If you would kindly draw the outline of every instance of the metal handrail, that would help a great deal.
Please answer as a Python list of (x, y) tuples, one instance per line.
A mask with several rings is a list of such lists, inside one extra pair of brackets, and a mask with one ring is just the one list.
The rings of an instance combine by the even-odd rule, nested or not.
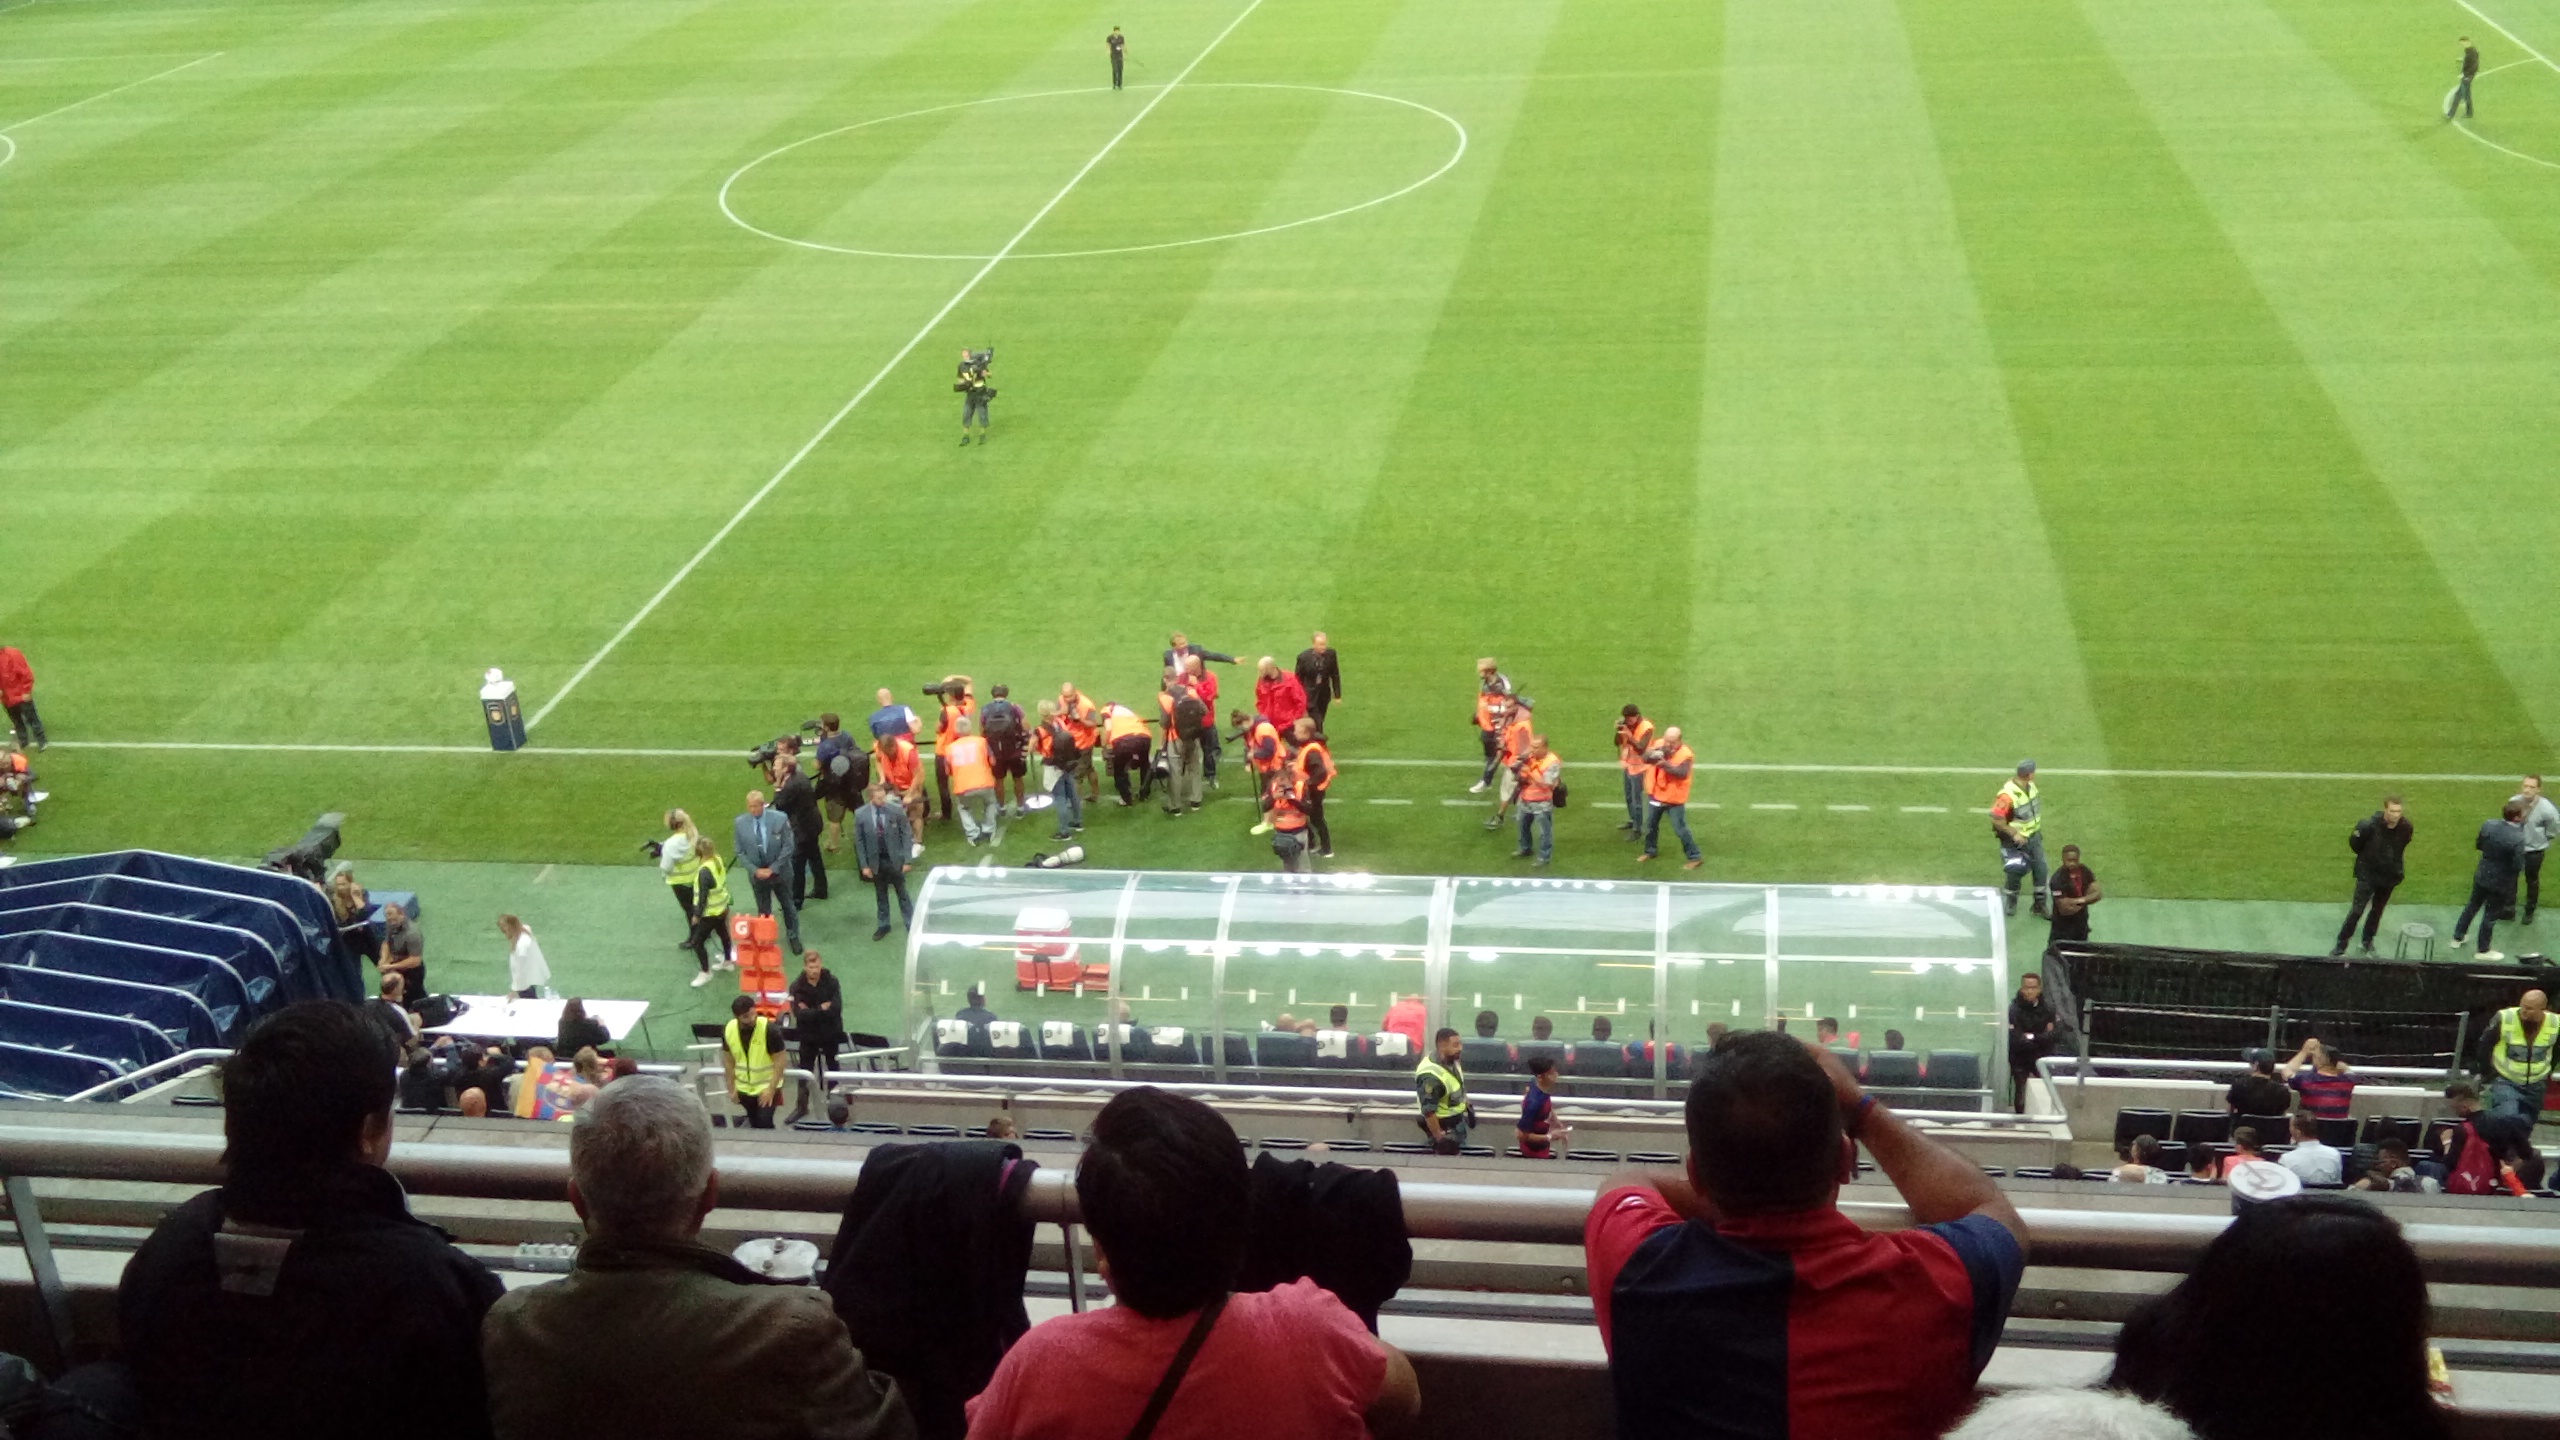
[(167, 1071), (173, 1075), (217, 1063), (234, 1053), (228, 1048), (199, 1048), (188, 1050), (63, 1098), (65, 1103), (109, 1098), (112, 1093)]

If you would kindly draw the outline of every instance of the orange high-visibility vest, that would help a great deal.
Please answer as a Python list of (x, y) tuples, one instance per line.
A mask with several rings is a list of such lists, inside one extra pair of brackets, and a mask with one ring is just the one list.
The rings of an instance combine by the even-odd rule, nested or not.
[(1146, 724), (1137, 714), (1118, 704), (1113, 704), (1104, 711), (1104, 734), (1107, 742), (1114, 745), (1131, 736), (1147, 736)]
[(1080, 692), (1074, 692), (1072, 700), (1065, 702), (1060, 717), (1076, 740), (1080, 749), (1090, 750), (1099, 736), (1094, 708)]
[(1283, 757), (1278, 729), (1269, 720), (1257, 718), (1248, 733), (1248, 751), (1254, 766), (1266, 776), (1276, 774), (1281, 767)]
[[(1301, 788), (1311, 783), (1319, 795), (1327, 790), (1336, 772), (1330, 758), (1329, 750), (1321, 740), (1311, 740), (1299, 749), (1292, 762), (1292, 770)], [(1309, 756), (1319, 757), (1323, 765), (1321, 777), (1310, 777)]]
[(1693, 751), (1684, 742), (1665, 758), (1662, 764), (1652, 767), (1646, 779), (1646, 794), (1655, 803), (1666, 805), (1685, 805), (1689, 799), (1693, 774), (1684, 774), (1673, 778), (1662, 766), (1694, 763)]
[(902, 736), (892, 736), (874, 747), (875, 761), (884, 780), (893, 790), (902, 794), (914, 787), (918, 780), (920, 768), (920, 753), (912, 740)]
[(1294, 832), (1306, 828), (1308, 821), (1293, 784), (1275, 781), (1271, 788), (1273, 804), (1269, 812), (1270, 819), (1276, 830)]
[(975, 715), (975, 706), (973, 698), (964, 696), (956, 705), (947, 700), (942, 704), (936, 733), (937, 755), (946, 754), (950, 745), (956, 736), (956, 723), (958, 719)]
[(1631, 776), (1644, 774), (1648, 766), (1642, 756), (1657, 728), (1648, 720), (1638, 716), (1633, 722), (1622, 720), (1619, 727), (1622, 765), (1626, 774)]
[(1517, 761), (1525, 752), (1527, 743), (1535, 729), (1530, 717), (1523, 715), (1511, 722), (1504, 732), (1500, 752), (1501, 762), (1507, 765)]
[(1560, 776), (1562, 761), (1553, 751), (1524, 766), (1521, 776), (1519, 795), (1520, 801), (1533, 803), (1552, 801), (1555, 781)]
[(988, 744), (983, 737), (975, 735), (961, 735), (954, 738), (941, 752), (948, 758), (952, 776), (952, 787), (955, 794), (993, 787), (995, 783)]

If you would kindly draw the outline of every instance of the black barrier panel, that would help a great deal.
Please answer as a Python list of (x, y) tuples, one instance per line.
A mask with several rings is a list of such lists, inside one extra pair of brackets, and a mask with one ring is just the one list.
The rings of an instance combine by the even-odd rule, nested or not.
[(2458, 1041), (2465, 1065), (2477, 1065), (2484, 1035), (2497, 1011), (2513, 1006), (2526, 989), (2553, 987), (2560, 970), (2509, 964), (2354, 960), (2095, 943), (2058, 945), (2047, 957), (2043, 974), (2061, 1012), (2086, 1028), (2092, 1056), (2227, 1060), (2272, 1042), (2282, 1060), (2314, 1035), (2366, 1065), (2432, 1067), (2452, 1064)]

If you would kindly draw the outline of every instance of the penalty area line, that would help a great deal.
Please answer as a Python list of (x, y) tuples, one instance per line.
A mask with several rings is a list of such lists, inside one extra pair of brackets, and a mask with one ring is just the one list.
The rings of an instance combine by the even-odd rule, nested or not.
[(897, 367), (957, 309), (1110, 154), (1226, 40), (1263, 2), (1252, 0), (1178, 73), (1161, 88), (1020, 227), (861, 388), (836, 411), (659, 590), (525, 722), (528, 732), (538, 727), (632, 632), (849, 417)]

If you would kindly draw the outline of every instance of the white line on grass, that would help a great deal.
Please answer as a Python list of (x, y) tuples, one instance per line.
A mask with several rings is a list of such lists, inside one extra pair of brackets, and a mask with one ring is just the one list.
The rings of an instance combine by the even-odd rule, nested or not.
[(2456, 4), (2475, 16), (2545, 66), (2560, 72), (2560, 65), (2556, 65), (2549, 58), (2467, 0), (2453, 0)]
[(569, 681), (526, 721), (528, 731), (536, 727), (603, 661), (828, 437), (908, 355), (928, 337), (1137, 126), (1224, 42), (1263, 2), (1252, 1), (1180, 72), (1140, 108), (996, 253), (988, 258), (938, 311), (688, 560), (610, 640), (575, 672)]
[[(642, 747), (542, 747), (499, 753), (479, 745), (59, 740), (54, 747), (69, 750), (277, 753), (513, 755), (603, 758), (743, 758), (748, 747), (718, 748)], [(2042, 766), (2037, 773), (2043, 777), (2148, 780), (2505, 784), (2513, 782), (2516, 774), (2272, 771), (2193, 769), (2078, 768)], [(1698, 761), (1697, 769), (1742, 774), (1939, 776), (2007, 777), (2012, 769), (1995, 767), (1719, 762)], [(1480, 770), (1479, 759), (1337, 757), (1337, 764), (1368, 767)], [(1568, 770), (1617, 770), (1615, 761), (1568, 762)], [(1490, 802), (1444, 798), (1444, 806), (1479, 806)], [(1944, 806), (1904, 806), (1905, 811), (1943, 813)], [(1983, 807), (1969, 807), (1968, 813), (1988, 814)]]
[(220, 57), (227, 52), (213, 52), (152, 75), (98, 93), (0, 128), (1, 135), (54, 118), (94, 103), (184, 71)]

